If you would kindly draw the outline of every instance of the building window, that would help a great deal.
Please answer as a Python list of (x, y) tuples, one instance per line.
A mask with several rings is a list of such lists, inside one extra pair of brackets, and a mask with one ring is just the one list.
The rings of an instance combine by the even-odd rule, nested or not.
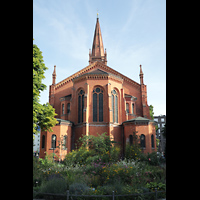
[(67, 148), (67, 136), (66, 134), (63, 138), (63, 150), (66, 150)]
[(64, 114), (64, 104), (62, 104), (62, 114)]
[(126, 103), (126, 112), (129, 113), (129, 103)]
[(145, 135), (143, 134), (141, 134), (140, 139), (140, 143), (142, 148), (145, 148), (146, 147), (145, 142)]
[(129, 141), (130, 145), (133, 145), (133, 135), (129, 135)]
[(54, 134), (53, 133), (52, 138), (51, 144), (52, 144), (51, 148), (56, 148), (56, 135)]
[(80, 90), (79, 94), (78, 92), (78, 123), (84, 122), (83, 121), (83, 117), (84, 103), (84, 96), (85, 92), (83, 90)]
[(161, 118), (161, 122), (164, 122), (164, 118)]
[(112, 104), (113, 118), (113, 122), (119, 123), (118, 122), (118, 95), (116, 91), (117, 90), (112, 90), (111, 95), (112, 93)]
[(98, 87), (94, 89), (93, 92), (93, 122), (98, 122), (96, 121), (103, 122), (103, 90), (100, 88)]
[(132, 114), (134, 114), (134, 104), (132, 104)]
[(151, 138), (151, 144), (152, 148), (155, 148), (154, 143), (154, 135), (152, 133)]
[(43, 135), (42, 138), (42, 148), (45, 148), (45, 135)]
[(67, 114), (71, 113), (70, 112), (70, 103), (68, 103), (67, 106)]

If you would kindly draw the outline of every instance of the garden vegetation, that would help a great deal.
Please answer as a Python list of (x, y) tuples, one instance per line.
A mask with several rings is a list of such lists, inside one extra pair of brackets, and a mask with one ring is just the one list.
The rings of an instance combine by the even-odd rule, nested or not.
[[(165, 190), (166, 186), (166, 175), (165, 160), (157, 155), (156, 151), (148, 155), (143, 154), (139, 144), (136, 142), (135, 144), (126, 146), (125, 155), (123, 160), (120, 158), (121, 152), (119, 145), (115, 142), (110, 140), (110, 137), (105, 133), (96, 137), (94, 136), (85, 136), (79, 139), (79, 147), (68, 154), (66, 156), (62, 163), (53, 162), (53, 155), (46, 155), (45, 159), (41, 159), (33, 158), (33, 198), (43, 198), (43, 193), (66, 194), (67, 189), (72, 194), (82, 194), (101, 195), (112, 194), (112, 191), (115, 191), (115, 194), (128, 194), (149, 192), (157, 190)], [(138, 199), (148, 199), (148, 197), (137, 196)], [(120, 199), (131, 199), (134, 197), (120, 197)], [(165, 194), (159, 192), (160, 197), (165, 197)], [(77, 199), (85, 199), (82, 197), (77, 197)], [(109, 199), (107, 196), (101, 199)]]

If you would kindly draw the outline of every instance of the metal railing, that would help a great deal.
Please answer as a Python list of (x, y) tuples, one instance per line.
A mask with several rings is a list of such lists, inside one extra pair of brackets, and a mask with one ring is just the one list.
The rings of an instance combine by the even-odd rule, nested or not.
[[(157, 191), (157, 188), (155, 188), (155, 192), (136, 193), (132, 194), (115, 194), (114, 190), (112, 193), (113, 194), (107, 195), (86, 195), (70, 194), (68, 189), (67, 191), (67, 194), (61, 194), (45, 193), (39, 193), (43, 195), (44, 195), (45, 199), (62, 199), (60, 198), (64, 199), (65, 198), (66, 200), (70, 200), (70, 196), (72, 200), (77, 198), (75, 197), (85, 197), (85, 199), (92, 198), (92, 197), (94, 198), (111, 197), (112, 197), (112, 200), (116, 200), (116, 197), (129, 197), (134, 196), (132, 197), (148, 195), (152, 194), (151, 197), (154, 197), (154, 200), (158, 200), (158, 193), (166, 193), (166, 191)], [(74, 196), (75, 198), (73, 198)]]

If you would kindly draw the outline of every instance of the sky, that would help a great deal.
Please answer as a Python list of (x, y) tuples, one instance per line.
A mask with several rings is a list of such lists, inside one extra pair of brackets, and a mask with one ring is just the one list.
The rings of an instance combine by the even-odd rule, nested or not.
[(96, 22), (97, 12), (99, 13), (99, 19), (103, 42), (104, 47), (107, 51), (107, 65), (117, 71), (137, 82), (140, 83), (139, 74), (141, 64), (144, 75), (144, 84), (147, 85), (147, 99), (148, 105), (153, 105), (154, 109), (154, 115), (166, 115), (166, 0), (55, 0), (33, 0), (33, 43), (37, 45), (42, 52), (45, 65), (49, 69), (45, 71), (45, 78), (43, 82), (47, 87), (46, 91), (41, 92), (40, 99), (40, 103), (48, 103), (49, 87), (52, 83), (52, 75), (55, 64), (56, 66), (56, 84), (85, 67), (89, 65), (89, 49), (92, 49), (92, 45)]

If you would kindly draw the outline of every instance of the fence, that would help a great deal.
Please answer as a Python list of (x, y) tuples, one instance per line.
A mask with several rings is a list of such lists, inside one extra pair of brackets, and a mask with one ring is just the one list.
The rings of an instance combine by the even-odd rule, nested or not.
[[(152, 194), (152, 196), (154, 200), (158, 200), (158, 193), (164, 193), (167, 191), (157, 191), (157, 189), (155, 189), (155, 192), (138, 193), (132, 194), (126, 194), (122, 195), (116, 194), (115, 193), (113, 190), (112, 194), (108, 195), (84, 195), (70, 194), (68, 189), (67, 191), (67, 194), (59, 194), (47, 193), (43, 193), (44, 196), (46, 200), (53, 199), (61, 200), (59, 199), (71, 200), (69, 199), (75, 200), (76, 198), (77, 197), (85, 197), (84, 199), (92, 198), (92, 197), (96, 199), (97, 198), (108, 197), (112, 197), (112, 200), (116, 200), (115, 196), (116, 197), (129, 197), (133, 196), (134, 197), (139, 196), (143, 196)], [(73, 198), (74, 196), (75, 198)], [(152, 200), (152, 198), (150, 199)]]

